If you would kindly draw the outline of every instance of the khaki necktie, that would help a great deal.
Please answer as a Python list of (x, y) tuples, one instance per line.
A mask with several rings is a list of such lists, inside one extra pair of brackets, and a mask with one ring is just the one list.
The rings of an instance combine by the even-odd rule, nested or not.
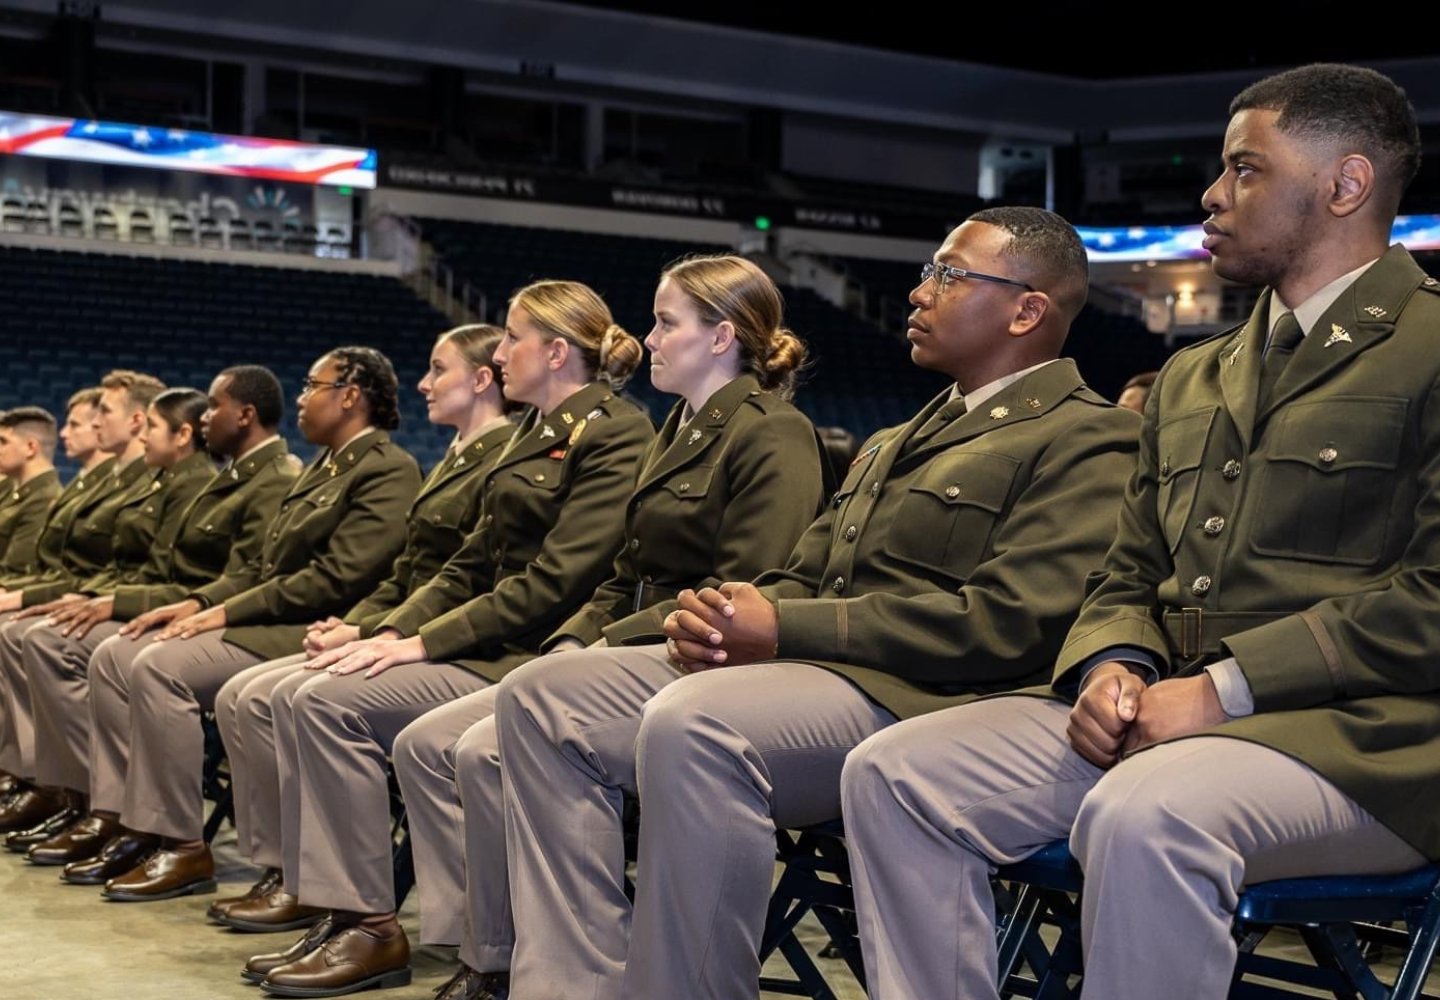
[(1258, 399), (1258, 407), (1263, 408), (1267, 403), (1274, 386), (1305, 334), (1293, 312), (1288, 312), (1277, 322), (1263, 360)]

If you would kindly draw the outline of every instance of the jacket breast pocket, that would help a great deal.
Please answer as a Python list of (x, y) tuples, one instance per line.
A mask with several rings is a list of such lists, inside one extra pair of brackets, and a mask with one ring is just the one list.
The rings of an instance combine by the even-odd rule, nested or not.
[(1157, 432), (1157, 510), (1170, 553), (1174, 554), (1184, 536), (1195, 507), (1202, 464), (1210, 431), (1217, 409), (1213, 406), (1182, 414), (1159, 425)]
[(331, 532), (340, 518), (338, 508), (345, 492), (342, 487), (332, 484), (311, 491), (282, 505), (281, 515), (285, 533), (296, 532), (310, 544), (318, 544)]
[(673, 474), (662, 484), (662, 488), (670, 495), (671, 499), (682, 502), (700, 500), (708, 495), (714, 472), (714, 465), (687, 467)]
[(434, 499), (424, 503), (417, 519), (430, 529), (445, 532), (466, 532), (475, 526), (466, 522), (473, 519), (469, 504), (463, 499), (455, 498)]
[(1373, 565), (1385, 555), (1390, 528), (1391, 500), (1397, 484), (1397, 470), (1405, 431), (1408, 400), (1389, 397), (1340, 397), (1288, 405), (1283, 411), (1265, 454), (1263, 496), (1282, 499), (1259, 507), (1251, 537), (1252, 548), (1261, 554), (1339, 564)]
[(886, 538), (885, 551), (894, 558), (930, 569), (961, 582), (970, 576), (986, 552), (998, 517), (1004, 509), (1020, 464), (1017, 459), (997, 454), (972, 453), (933, 459), (908, 486)]

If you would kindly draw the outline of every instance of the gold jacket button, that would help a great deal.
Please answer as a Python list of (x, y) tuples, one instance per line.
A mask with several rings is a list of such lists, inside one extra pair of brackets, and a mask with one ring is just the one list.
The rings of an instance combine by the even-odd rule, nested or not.
[(1219, 516), (1215, 516), (1207, 519), (1203, 525), (1203, 529), (1206, 534), (1212, 537), (1218, 536), (1223, 530), (1226, 522), (1224, 518)]
[(1160, 464), (1159, 471), (1159, 475), (1163, 477), (1170, 475), (1171, 467), (1167, 459)]
[(869, 492), (872, 497), (877, 497), (880, 490), (880, 483), (877, 481), (872, 484)]
[(1233, 459), (1226, 462), (1222, 469), (1222, 475), (1224, 479), (1231, 481), (1235, 480), (1240, 476), (1242, 469), (1240, 461)]
[(856, 526), (852, 525), (844, 531), (844, 536), (847, 541), (853, 542), (858, 535), (858, 530)]
[(838, 594), (842, 592), (845, 586), (845, 581), (843, 576), (837, 576), (831, 586), (832, 591)]
[(1213, 583), (1212, 578), (1207, 575), (1200, 575), (1193, 581), (1190, 589), (1193, 595), (1198, 596), (1202, 596), (1208, 592)]
[(945, 496), (950, 499), (954, 499), (958, 498), (961, 492), (960, 488), (957, 484), (953, 484), (945, 489)]
[(1333, 447), (1328, 446), (1319, 450), (1318, 457), (1321, 462), (1327, 464), (1333, 463), (1339, 456), (1338, 451)]
[(689, 491), (692, 485), (688, 482), (683, 483), (679, 484), (678, 489), (679, 492), (684, 493)]
[(640, 544), (638, 538), (632, 538), (629, 546), (632, 552), (634, 551), (638, 551)]

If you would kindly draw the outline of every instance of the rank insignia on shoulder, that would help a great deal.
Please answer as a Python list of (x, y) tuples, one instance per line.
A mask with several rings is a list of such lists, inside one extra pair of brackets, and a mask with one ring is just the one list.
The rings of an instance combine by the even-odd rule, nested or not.
[(708, 415), (713, 420), (719, 420), (724, 416), (723, 412), (717, 407), (710, 410)]
[(1025, 402), (1029, 408), (1037, 410), (1044, 406), (1038, 398), (1028, 397)]
[(1376, 305), (1372, 305), (1364, 308), (1365, 312), (1374, 318), (1378, 319), (1387, 315), (1387, 310)]
[(574, 424), (574, 418), (570, 413), (566, 412), (561, 415), (561, 420), (568, 426)]

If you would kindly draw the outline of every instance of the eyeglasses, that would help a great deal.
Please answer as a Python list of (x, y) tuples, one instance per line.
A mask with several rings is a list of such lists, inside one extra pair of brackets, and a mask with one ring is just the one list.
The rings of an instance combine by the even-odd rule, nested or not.
[(329, 382), (308, 378), (302, 379), (300, 395), (308, 395), (321, 388), (336, 388), (349, 387), (351, 383), (341, 381)]
[(1027, 283), (1013, 279), (972, 271), (934, 262), (926, 262), (921, 269), (921, 281), (930, 280), (934, 282), (937, 294), (943, 294), (949, 281), (968, 278), (1018, 286), (1032, 292), (1037, 290)]

